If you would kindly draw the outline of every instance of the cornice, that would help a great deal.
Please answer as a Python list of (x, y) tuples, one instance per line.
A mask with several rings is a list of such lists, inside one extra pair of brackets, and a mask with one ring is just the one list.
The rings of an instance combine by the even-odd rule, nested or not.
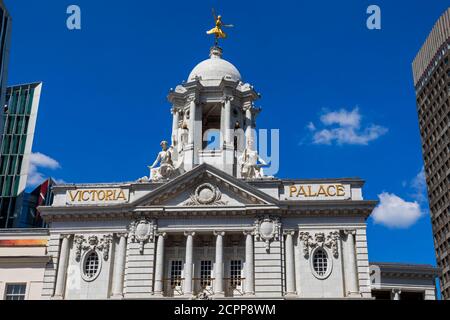
[(48, 236), (49, 234), (49, 229), (45, 228), (30, 228), (28, 229), (23, 228), (19, 229), (0, 229), (0, 237), (17, 236), (17, 235), (24, 236)]
[(48, 262), (51, 258), (50, 256), (44, 255), (41, 255), (37, 256), (0, 256), (0, 263), (9, 263), (13, 264), (22, 263), (42, 263), (44, 264)]

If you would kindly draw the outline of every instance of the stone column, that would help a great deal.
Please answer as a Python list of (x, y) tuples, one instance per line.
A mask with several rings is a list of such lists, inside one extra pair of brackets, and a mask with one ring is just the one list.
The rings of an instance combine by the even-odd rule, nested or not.
[(71, 235), (62, 235), (62, 240), (60, 253), (59, 258), (57, 275), (55, 291), (54, 296), (55, 299), (64, 299), (64, 294), (66, 282), (67, 268), (68, 262), (70, 241)]
[(178, 132), (179, 118), (179, 114), (178, 110), (174, 107), (171, 111), (173, 115), (172, 134), (172, 145), (174, 145), (174, 146), (178, 144)]
[(295, 272), (295, 268), (294, 247), (293, 236), (296, 232), (292, 230), (286, 230), (285, 233), (286, 237), (285, 244), (286, 256), (285, 254), (286, 268), (286, 295), (296, 295)]
[(399, 289), (392, 289), (392, 294), (393, 300), (401, 300), (401, 290)]
[(189, 112), (189, 135), (188, 144), (193, 144), (194, 142), (194, 130), (195, 122), (196, 110), (196, 106), (195, 99), (192, 98), (190, 101)]
[(185, 259), (184, 278), (184, 287), (183, 289), (184, 295), (192, 295), (193, 293), (193, 241), (193, 237), (195, 234), (195, 232), (185, 232), (186, 240), (186, 255)]
[(245, 295), (255, 295), (254, 282), (254, 248), (253, 231), (244, 231), (244, 235), (246, 236), (245, 249), (245, 258), (246, 256), (245, 265)]
[(125, 267), (125, 263), (127, 238), (127, 233), (121, 233), (116, 235), (119, 237), (119, 242), (114, 263), (113, 285), (112, 288), (112, 298), (123, 298), (123, 279)]
[(226, 145), (228, 146), (232, 144), (231, 131), (231, 102), (233, 98), (229, 96), (228, 96), (224, 98), (224, 118), (223, 125), (224, 123), (224, 128), (222, 129), (223, 139)]
[(157, 244), (156, 254), (155, 271), (155, 281), (154, 294), (162, 296), (164, 287), (163, 283), (164, 269), (164, 253), (165, 241), (166, 233), (161, 233), (158, 235)]
[(216, 247), (215, 270), (214, 293), (217, 296), (224, 296), (223, 280), (224, 276), (223, 250), (223, 238), (225, 234), (225, 232), (221, 231), (215, 231), (214, 234), (216, 237)]
[(251, 150), (255, 150), (255, 143), (253, 135), (253, 116), (252, 112), (251, 107), (248, 107), (246, 110), (246, 126), (245, 130), (246, 142), (246, 149), (248, 146)]
[(359, 292), (357, 274), (355, 242), (355, 238), (356, 230), (346, 230), (343, 232), (347, 235), (347, 239), (345, 243), (345, 265), (346, 275), (345, 273), (347, 288), (347, 292), (349, 296), (359, 296)]

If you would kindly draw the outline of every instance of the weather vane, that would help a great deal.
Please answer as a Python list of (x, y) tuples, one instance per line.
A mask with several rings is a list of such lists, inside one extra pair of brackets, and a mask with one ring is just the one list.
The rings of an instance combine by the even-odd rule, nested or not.
[(221, 38), (226, 38), (227, 34), (221, 29), (224, 27), (235, 27), (231, 24), (223, 24), (221, 15), (216, 15), (214, 8), (213, 7), (212, 12), (215, 23), (215, 27), (208, 31), (207, 30), (207, 34), (211, 35), (212, 33), (215, 37), (215, 46), (218, 46), (218, 40)]

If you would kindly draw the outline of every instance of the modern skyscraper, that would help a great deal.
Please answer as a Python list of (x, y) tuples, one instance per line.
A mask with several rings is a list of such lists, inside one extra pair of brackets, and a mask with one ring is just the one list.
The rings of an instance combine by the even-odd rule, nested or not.
[(425, 168), (434, 241), (438, 265), (442, 271), (440, 278), (442, 296), (446, 299), (450, 299), (450, 156), (450, 66), (449, 62), (450, 54), (450, 7), (438, 20), (413, 62), (414, 81), (417, 99), (417, 106), (422, 143), (422, 148)]
[[(7, 81), (7, 74), (9, 58), (9, 51), (11, 31), (11, 19), (2, 0), (0, 0), (0, 106), (2, 110), (5, 104), (5, 100)], [(0, 109), (0, 137), (3, 132), (3, 127), (4, 121), (2, 120), (3, 114)]]
[(4, 127), (4, 132), (1, 138), (0, 144), (1, 148), (0, 159), (0, 228), (19, 227), (19, 217), (22, 210), (22, 206), (30, 164), (30, 159), (42, 84), (43, 83), (34, 83), (15, 86), (7, 88), (7, 106), (3, 109)]
[(52, 186), (56, 183), (52, 180), (54, 179), (49, 178), (38, 186), (32, 191), (29, 193), (25, 193), (23, 198), (21, 212), (18, 220), (15, 221), (16, 227), (25, 228), (40, 228), (48, 226), (43, 220), (37, 209), (40, 205), (41, 206), (51, 205), (53, 200), (53, 195), (51, 191)]

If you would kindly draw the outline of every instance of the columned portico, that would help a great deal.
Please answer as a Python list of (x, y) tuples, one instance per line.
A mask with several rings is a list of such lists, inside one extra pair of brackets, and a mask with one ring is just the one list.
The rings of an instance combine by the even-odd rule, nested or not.
[(224, 296), (224, 292), (223, 281), (224, 275), (223, 246), (223, 238), (226, 232), (220, 231), (214, 231), (214, 234), (216, 237), (215, 272), (214, 293), (215, 296)]
[(158, 296), (162, 296), (163, 295), (164, 283), (164, 250), (166, 233), (161, 233), (158, 235), (157, 244), (156, 254), (155, 273), (155, 279), (154, 294)]
[(184, 286), (183, 291), (184, 295), (188, 296), (192, 296), (193, 292), (193, 238), (196, 232), (190, 231), (183, 233), (186, 237), (186, 255), (185, 259), (184, 278)]
[(344, 230), (344, 234), (347, 235), (347, 240), (345, 241), (344, 254), (344, 261), (346, 273), (345, 277), (346, 281), (345, 281), (347, 288), (346, 292), (349, 297), (360, 297), (358, 286), (357, 272), (356, 259), (356, 255), (355, 240), (356, 230)]
[(195, 119), (196, 105), (194, 97), (189, 100), (189, 133), (188, 144), (193, 144), (194, 142), (194, 131), (193, 129), (195, 125)]
[(254, 231), (244, 231), (245, 238), (245, 283), (245, 295), (255, 295), (254, 278), (254, 241), (253, 237)]
[(173, 116), (172, 131), (172, 145), (178, 145), (178, 137), (179, 119), (179, 110), (174, 107), (171, 111)]
[(223, 126), (221, 129), (222, 134), (224, 135), (223, 138), (224, 144), (223, 148), (229, 147), (230, 146), (232, 142), (231, 133), (231, 103), (234, 97), (230, 96), (226, 96), (223, 100), (223, 106), (224, 104), (222, 116), (223, 116), (224, 121), (223, 119)]
[(61, 248), (59, 258), (57, 276), (54, 297), (54, 299), (64, 299), (64, 295), (67, 273), (67, 267), (69, 255), (70, 245), (70, 241), (71, 235), (62, 235)]
[(119, 239), (116, 256), (114, 264), (113, 284), (112, 293), (113, 298), (119, 299), (123, 297), (123, 280), (125, 265), (126, 250), (127, 238), (127, 233), (121, 233), (116, 235)]
[(250, 148), (251, 150), (255, 150), (255, 140), (253, 136), (253, 127), (254, 117), (253, 115), (251, 106), (248, 106), (245, 110), (245, 115), (246, 123), (245, 132), (246, 140), (248, 144), (246, 147)]
[(295, 274), (295, 267), (294, 246), (293, 237), (296, 231), (290, 230), (285, 230), (284, 234), (286, 236), (285, 240), (286, 260), (286, 295), (291, 296), (296, 295)]

